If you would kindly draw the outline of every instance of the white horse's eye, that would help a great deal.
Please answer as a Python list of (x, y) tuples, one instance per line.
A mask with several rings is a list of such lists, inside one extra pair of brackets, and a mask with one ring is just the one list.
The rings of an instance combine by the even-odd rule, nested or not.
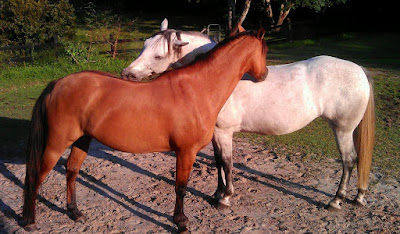
[(155, 56), (155, 59), (158, 60), (162, 60), (164, 58), (161, 56)]

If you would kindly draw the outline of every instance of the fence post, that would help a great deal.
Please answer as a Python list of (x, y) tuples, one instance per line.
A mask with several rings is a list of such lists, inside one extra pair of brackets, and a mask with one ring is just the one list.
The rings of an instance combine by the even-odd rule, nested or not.
[(287, 18), (288, 29), (289, 37), (289, 41), (292, 42), (293, 38), (292, 27), (290, 18)]
[(114, 53), (115, 48), (114, 41), (114, 36), (111, 32), (110, 34), (110, 39), (111, 49), (110, 54), (113, 55)]

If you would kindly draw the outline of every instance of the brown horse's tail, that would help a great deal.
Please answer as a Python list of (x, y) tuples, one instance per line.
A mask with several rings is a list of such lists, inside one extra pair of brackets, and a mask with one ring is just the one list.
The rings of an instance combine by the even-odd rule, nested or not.
[[(374, 96), (373, 83), (372, 79), (368, 77), (370, 88), (370, 93), (367, 108), (362, 119), (357, 128), (357, 133), (355, 137), (355, 142), (356, 148), (358, 155), (358, 162), (357, 166), (358, 176), (358, 189), (366, 190), (368, 186), (369, 175), (371, 168), (372, 158), (374, 145), (375, 131), (375, 111)], [(366, 70), (363, 71), (367, 74)]]
[(24, 221), (29, 222), (29, 223), (34, 221), (26, 219), (34, 219), (34, 215), (32, 216), (35, 212), (33, 211), (37, 192), (36, 186), (38, 182), (38, 177), (42, 161), (42, 156), (44, 152), (46, 145), (48, 128), (47, 124), (46, 109), (46, 98), (52, 91), (57, 81), (53, 81), (46, 87), (38, 99), (33, 109), (29, 135), (28, 142), (26, 161), (26, 172), (24, 192), (24, 200), (23, 215)]

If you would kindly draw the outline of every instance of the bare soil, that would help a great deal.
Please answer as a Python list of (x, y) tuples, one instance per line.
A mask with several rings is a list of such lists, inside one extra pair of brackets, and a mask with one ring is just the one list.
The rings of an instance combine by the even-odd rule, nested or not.
[[(377, 173), (371, 173), (370, 189), (367, 196), (368, 203), (367, 207), (355, 207), (350, 202), (344, 204), (342, 210), (335, 212), (328, 211), (323, 207), (334, 197), (341, 175), (341, 160), (324, 159), (319, 162), (302, 159), (300, 154), (278, 154), (273, 150), (241, 138), (234, 141), (234, 178), (235, 194), (232, 199), (232, 208), (219, 209), (214, 206), (211, 198), (217, 186), (217, 174), (211, 144), (202, 150), (198, 155), (192, 171), (185, 200), (185, 212), (190, 221), (189, 228), (192, 233), (363, 233), (387, 233), (400, 232), (400, 184), (398, 179), (388, 179)], [(66, 195), (65, 162), (70, 150), (67, 150), (41, 187), (37, 211), (37, 224), (41, 233), (175, 233), (176, 229), (172, 217), (175, 201), (174, 185), (175, 167), (175, 156), (173, 152), (141, 154), (132, 154), (113, 150), (94, 141), (77, 180), (77, 194), (78, 206), (88, 219), (85, 223), (76, 223), (69, 218), (69, 214), (66, 210)], [(25, 233), (20, 224), (21, 220), (23, 184), (25, 173), (24, 159), (0, 160), (0, 233)], [(357, 194), (355, 174), (350, 181), (349, 199)]]

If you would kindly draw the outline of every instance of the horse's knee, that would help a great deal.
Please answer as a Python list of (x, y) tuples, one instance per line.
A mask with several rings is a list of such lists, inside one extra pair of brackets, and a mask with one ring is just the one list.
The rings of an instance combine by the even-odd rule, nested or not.
[(66, 169), (66, 173), (67, 179), (73, 178), (75, 176), (79, 173), (79, 169), (75, 168), (67, 167)]
[(177, 196), (185, 197), (184, 196), (186, 195), (186, 191), (187, 187), (186, 185), (178, 185), (177, 187), (176, 185), (175, 192)]

